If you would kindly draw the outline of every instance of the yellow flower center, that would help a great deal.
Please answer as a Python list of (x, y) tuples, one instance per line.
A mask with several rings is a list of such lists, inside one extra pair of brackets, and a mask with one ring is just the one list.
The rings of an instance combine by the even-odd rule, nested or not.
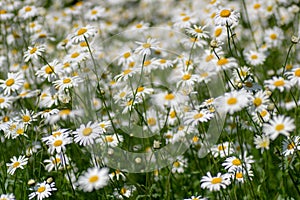
[(183, 18), (182, 21), (189, 21), (191, 19), (189, 18), (191, 17), (187, 16)]
[(204, 72), (199, 75), (203, 78), (204, 78), (208, 76), (209, 74), (206, 72)]
[(51, 74), (55, 71), (53, 71), (53, 67), (51, 66), (47, 66), (45, 69), (45, 73), (47, 74)]
[(148, 43), (144, 43), (146, 44), (143, 44), (143, 48), (150, 48), (151, 46), (152, 45)]
[(251, 59), (255, 60), (259, 57), (255, 54), (253, 55), (251, 55)]
[(71, 79), (69, 78), (65, 78), (63, 81), (64, 84), (67, 84), (71, 82)]
[(7, 122), (11, 119), (7, 116), (4, 116), (2, 120), (3, 122)]
[(107, 136), (105, 137), (106, 141), (110, 143), (114, 141), (114, 138), (111, 136)]
[(243, 174), (241, 172), (237, 172), (236, 174), (236, 178), (239, 179), (239, 178), (243, 178)]
[(30, 51), (29, 53), (32, 54), (34, 54), (37, 50), (36, 46), (35, 48), (34, 46)]
[(5, 100), (4, 98), (0, 98), (0, 104), (6, 101)]
[(202, 29), (197, 28), (193, 30), (195, 30), (195, 32), (200, 33), (204, 32), (203, 31)]
[(57, 164), (60, 163), (61, 159), (60, 158), (56, 158), (53, 160), (52, 161), (53, 164)]
[(222, 28), (217, 28), (214, 33), (215, 37), (219, 37), (222, 33), (223, 29), (222, 31)]
[(285, 128), (284, 124), (279, 124), (275, 126), (275, 130), (277, 131), (281, 131)]
[(13, 168), (17, 168), (20, 164), (21, 163), (17, 161), (13, 163)]
[(236, 158), (236, 160), (235, 158), (232, 162), (233, 165), (237, 166), (241, 165), (241, 161), (240, 160)]
[(56, 147), (61, 146), (63, 142), (62, 140), (57, 140), (52, 144)]
[(224, 151), (226, 148), (226, 146), (220, 145), (218, 147), (219, 152), (220, 151)]
[(171, 111), (170, 113), (170, 117), (173, 118), (177, 117), (176, 116), (176, 112), (175, 111)]
[(84, 128), (82, 132), (84, 136), (88, 136), (91, 135), (92, 131), (92, 128), (86, 127), (88, 128)]
[(123, 71), (124, 76), (125, 75), (129, 74), (132, 70), (131, 69), (127, 69)]
[(123, 187), (120, 191), (120, 192), (123, 196), (127, 191), (126, 188)]
[(166, 63), (166, 60), (165, 59), (161, 59), (159, 62), (162, 64)]
[(26, 8), (25, 6), (25, 11), (28, 12), (29, 12), (33, 9), (29, 6), (27, 6)]
[(287, 145), (287, 149), (290, 150), (295, 148), (295, 145), (293, 141), (292, 143), (291, 143)]
[(6, 86), (12, 86), (15, 82), (15, 80), (11, 78), (6, 81)]
[(119, 97), (123, 98), (126, 94), (126, 92), (121, 92), (119, 95)]
[(4, 10), (0, 10), (0, 14), (6, 14), (7, 12), (7, 11), (3, 9)]
[(181, 164), (177, 161), (176, 160), (173, 164), (173, 167), (178, 168), (180, 165)]
[(264, 110), (260, 112), (260, 116), (263, 117), (264, 117), (269, 113), (265, 110)]
[(153, 126), (156, 125), (156, 119), (152, 117), (151, 117), (147, 119), (147, 122), (149, 126)]
[(297, 68), (294, 73), (295, 76), (300, 77), (300, 68)]
[(68, 115), (72, 112), (68, 109), (63, 109), (65, 110), (61, 110), (59, 113), (60, 116), (64, 115)]
[(82, 47), (87, 47), (88, 46), (86, 42), (84, 41), (85, 42), (81, 42), (80, 45)]
[(76, 52), (72, 54), (71, 57), (71, 58), (75, 58), (79, 56), (80, 54), (77, 52)]
[(218, 184), (222, 182), (222, 178), (220, 177), (214, 177), (216, 178), (212, 178), (211, 183), (214, 184)]
[(37, 192), (42, 193), (46, 190), (46, 187), (44, 186), (42, 186), (38, 188), (37, 191)]
[(77, 34), (78, 36), (83, 34), (87, 32), (87, 29), (86, 28), (82, 28), (78, 30)]
[(237, 103), (237, 99), (238, 98), (232, 97), (228, 99), (227, 102), (228, 105), (233, 105)]
[(182, 76), (182, 80), (189, 80), (191, 77), (191, 75), (189, 74), (185, 74)]
[(24, 133), (24, 129), (20, 128), (21, 129), (17, 129), (16, 133), (19, 135), (22, 135)]
[(221, 11), (220, 14), (221, 17), (226, 18), (230, 16), (231, 15), (231, 11), (226, 9), (225, 9)]
[(274, 82), (273, 85), (277, 87), (284, 86), (285, 83), (284, 80), (278, 80)]
[(29, 117), (31, 116), (25, 115), (22, 117), (23, 122), (29, 122), (31, 118)]
[(62, 133), (58, 131), (59, 132), (55, 132), (51, 135), (54, 137), (60, 136)]
[(259, 9), (261, 6), (261, 4), (257, 3), (253, 5), (254, 10), (255, 9)]
[(144, 66), (147, 66), (151, 64), (151, 61), (149, 60), (147, 60), (144, 62)]
[(165, 96), (165, 100), (168, 100), (169, 101), (174, 99), (176, 97), (171, 93), (166, 95)]
[(129, 52), (125, 52), (127, 53), (124, 53), (123, 57), (126, 59), (130, 57), (131, 55), (131, 53)]
[(217, 65), (222, 66), (228, 63), (229, 62), (228, 59), (224, 58), (220, 58), (222, 59), (218, 60)]
[(133, 100), (129, 100), (127, 103), (127, 106), (131, 106), (133, 104)]
[(137, 92), (143, 92), (144, 91), (144, 87), (140, 86), (142, 87), (138, 87), (137, 90)]
[(211, 60), (215, 57), (211, 54), (209, 55), (205, 58), (206, 63), (207, 62), (211, 61)]
[(204, 115), (202, 113), (198, 113), (193, 116), (193, 117), (195, 120), (203, 117)]
[(196, 143), (199, 141), (199, 137), (195, 136), (192, 138), (192, 140), (195, 144)]
[(262, 102), (261, 98), (256, 98), (253, 100), (253, 104), (257, 107), (261, 105), (262, 103)]
[(136, 28), (142, 28), (144, 26), (142, 24), (138, 24), (137, 23)]
[(91, 13), (93, 15), (95, 15), (99, 12), (96, 10), (92, 10)]
[(272, 40), (276, 40), (277, 38), (277, 34), (274, 33), (270, 35), (270, 37)]

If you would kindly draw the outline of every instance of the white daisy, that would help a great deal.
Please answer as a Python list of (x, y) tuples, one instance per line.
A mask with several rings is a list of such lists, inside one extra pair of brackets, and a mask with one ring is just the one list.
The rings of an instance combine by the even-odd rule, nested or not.
[(240, 17), (240, 14), (233, 10), (229, 9), (220, 9), (222, 10), (218, 10), (215, 17), (215, 25), (218, 26), (218, 25), (225, 26), (233, 26), (237, 25)]
[(211, 191), (219, 191), (223, 188), (224, 189), (229, 185), (231, 184), (230, 178), (230, 174), (224, 174), (218, 173), (217, 176), (213, 177), (212, 176), (210, 172), (207, 172), (207, 175), (202, 177), (200, 183), (201, 181), (201, 188), (205, 189), (209, 189)]
[(97, 190), (107, 185), (109, 180), (109, 173), (108, 175), (109, 169), (107, 168), (101, 168), (93, 167), (95, 168), (90, 168), (83, 174), (78, 178), (78, 184), (81, 189), (86, 192), (92, 192), (94, 188), (96, 190)]
[(199, 122), (200, 123), (209, 121), (214, 115), (212, 113), (205, 109), (203, 109), (199, 111), (198, 110), (194, 110), (186, 113), (184, 119), (185, 124), (188, 125), (197, 126)]
[(7, 172), (9, 174), (13, 175), (15, 173), (16, 169), (21, 168), (19, 169), (24, 169), (24, 166), (27, 165), (28, 161), (28, 160), (29, 159), (24, 156), (19, 156), (18, 158), (15, 156), (14, 156), (10, 159), (11, 163), (7, 163), (6, 166), (8, 167)]
[(98, 124), (99, 123), (94, 123), (90, 121), (86, 125), (82, 124), (81, 124), (79, 128), (78, 128), (72, 133), (74, 136), (74, 142), (78, 143), (81, 145), (85, 146), (89, 145), (94, 144), (95, 140), (96, 139), (101, 135), (99, 134), (103, 132)]
[(88, 25), (84, 27), (82, 27), (80, 28), (76, 30), (76, 31), (71, 37), (72, 43), (77, 44), (80, 42), (81, 42), (85, 41), (85, 37), (87, 39), (94, 36), (97, 32), (97, 28), (94, 26)]
[(23, 74), (20, 72), (16, 73), (8, 73), (7, 75), (7, 79), (5, 80), (1, 80), (0, 78), (0, 89), (3, 90), (4, 90), (3, 93), (5, 95), (9, 95), (14, 92), (18, 91), (23, 85), (25, 81), (24, 78)]
[(38, 183), (36, 185), (32, 190), (35, 192), (30, 193), (28, 197), (30, 198), (28, 199), (34, 199), (32, 198), (37, 197), (37, 200), (41, 200), (45, 198), (47, 198), (51, 196), (53, 191), (55, 191), (58, 189), (55, 186), (55, 182), (49, 183), (48, 184), (45, 180), (44, 182)]
[(274, 140), (278, 137), (279, 134), (281, 134), (289, 138), (290, 132), (294, 131), (295, 128), (294, 119), (291, 118), (287, 116), (281, 115), (278, 116), (273, 116), (275, 117), (268, 122), (270, 123), (267, 123), (263, 124), (263, 131), (266, 135), (270, 136), (271, 139)]
[(139, 45), (141, 45), (137, 48), (136, 48), (134, 52), (143, 56), (145, 55), (149, 55), (151, 54), (151, 50), (158, 50), (159, 48), (159, 42), (157, 42), (157, 40), (152, 38), (148, 38), (146, 42), (145, 43), (141, 42), (135, 42)]
[(28, 47), (28, 50), (24, 52), (24, 61), (27, 62), (30, 60), (38, 60), (38, 57), (43, 55), (42, 54), (44, 51), (45, 53), (45, 45), (36, 45), (32, 47)]

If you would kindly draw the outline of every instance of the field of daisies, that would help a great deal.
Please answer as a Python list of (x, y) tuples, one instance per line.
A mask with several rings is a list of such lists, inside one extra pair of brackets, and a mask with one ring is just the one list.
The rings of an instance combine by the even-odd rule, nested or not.
[(0, 196), (0, 200), (47, 199), (70, 200), (96, 199), (100, 200), (129, 199), (177, 200), (224, 199), (232, 200), (247, 199), (276, 199), (295, 200), (300, 198), (300, 137), (299, 133), (300, 119), (300, 79), (299, 28), (300, 0), (111, 0), (102, 1), (42, 0), (0, 0)]

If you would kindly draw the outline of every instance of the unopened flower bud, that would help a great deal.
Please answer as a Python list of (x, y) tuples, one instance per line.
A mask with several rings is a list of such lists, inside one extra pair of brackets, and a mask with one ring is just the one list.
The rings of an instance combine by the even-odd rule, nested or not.
[(291, 41), (294, 45), (295, 44), (299, 43), (299, 40), (300, 38), (294, 35), (291, 37)]

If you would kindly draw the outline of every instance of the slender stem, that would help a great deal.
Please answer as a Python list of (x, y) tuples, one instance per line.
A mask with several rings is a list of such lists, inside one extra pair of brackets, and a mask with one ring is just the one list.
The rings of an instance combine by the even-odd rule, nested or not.
[(294, 43), (292, 43), (289, 48), (287, 53), (284, 65), (283, 64), (282, 77), (284, 75), (287, 63), (289, 56), (290, 53), (292, 48), (294, 45)]

